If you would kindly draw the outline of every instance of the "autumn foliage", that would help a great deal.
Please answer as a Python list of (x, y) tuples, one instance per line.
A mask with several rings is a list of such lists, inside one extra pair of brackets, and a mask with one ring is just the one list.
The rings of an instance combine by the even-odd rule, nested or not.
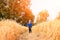
[(58, 12), (58, 17), (57, 15), (56, 19), (60, 19), (60, 12)]
[[(0, 7), (1, 5), (5, 8), (3, 8), (1, 9), (2, 13), (1, 11), (0, 13), (4, 18), (5, 19), (12, 19), (16, 21), (21, 24), (26, 26), (26, 25), (28, 21), (28, 20), (32, 20), (32, 24), (34, 20), (34, 16), (31, 10), (30, 9), (30, 1), (32, 0), (10, 0), (8, 1), (6, 0), (7, 4), (6, 2), (7, 5), (9, 7), (5, 7), (6, 5), (2, 5), (2, 3), (1, 3)], [(20, 14), (23, 14), (22, 12), (24, 12), (24, 14), (23, 16)], [(6, 3), (2, 1), (3, 3), (3, 4)], [(3, 9), (3, 10), (2, 11), (2, 9)], [(21, 18), (21, 16), (22, 16), (22, 17)], [(2, 17), (2, 19), (3, 19), (3, 18)]]
[[(30, 7), (28, 7), (30, 4), (30, 0), (9, 0), (9, 4), (8, 4), (12, 9), (12, 11), (14, 11), (16, 16), (20, 15), (22, 12), (25, 12), (25, 9)], [(30, 10), (30, 9), (29, 8), (29, 10)]]
[(42, 22), (47, 21), (47, 18), (49, 15), (47, 10), (44, 10), (40, 12), (37, 17), (37, 22)]

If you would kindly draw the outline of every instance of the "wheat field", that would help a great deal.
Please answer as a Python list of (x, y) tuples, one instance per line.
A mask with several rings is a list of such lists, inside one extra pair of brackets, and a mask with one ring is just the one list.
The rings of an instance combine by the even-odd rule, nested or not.
[(37, 39), (35, 40), (60, 40), (60, 20), (55, 20), (51, 21), (45, 22), (38, 24), (37, 25), (32, 27), (32, 33), (35, 34), (35, 39), (33, 40)]
[(29, 31), (27, 27), (22, 26), (14, 21), (12, 20), (3, 20), (1, 21), (0, 22), (0, 40), (60, 40), (60, 20), (54, 20), (41, 23), (37, 24), (36, 25), (32, 27), (32, 33), (29, 33)]
[[(3, 20), (1, 21), (0, 22), (0, 40), (21, 40), (23, 39), (20, 39), (25, 37), (25, 39), (28, 34), (28, 28), (20, 25), (14, 21), (12, 20)], [(23, 37), (22, 36), (23, 34)]]

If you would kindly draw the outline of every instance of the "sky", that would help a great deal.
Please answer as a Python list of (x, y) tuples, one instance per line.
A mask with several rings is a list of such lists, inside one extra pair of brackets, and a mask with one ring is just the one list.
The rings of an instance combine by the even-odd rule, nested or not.
[(31, 0), (31, 7), (30, 8), (35, 16), (35, 21), (36, 21), (37, 16), (40, 11), (41, 13), (41, 11), (46, 9), (47, 10), (48, 10), (50, 17), (49, 15), (48, 19), (51, 20), (55, 19), (58, 14), (58, 13), (60, 10), (60, 0)]

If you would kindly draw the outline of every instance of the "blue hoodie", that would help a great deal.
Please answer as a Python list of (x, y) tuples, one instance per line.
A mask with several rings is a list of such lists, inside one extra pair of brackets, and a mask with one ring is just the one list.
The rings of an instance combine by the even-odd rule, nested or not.
[(30, 23), (28, 22), (27, 26), (30, 27), (32, 27), (32, 23)]

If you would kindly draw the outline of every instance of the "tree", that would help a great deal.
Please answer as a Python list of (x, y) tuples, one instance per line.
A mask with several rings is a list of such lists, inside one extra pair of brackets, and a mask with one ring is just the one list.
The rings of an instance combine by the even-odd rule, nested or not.
[[(10, 0), (9, 2), (9, 6), (10, 6), (12, 10), (12, 14), (14, 14), (16, 18), (16, 21), (21, 23), (22, 21), (22, 24), (25, 24), (23, 25), (27, 24), (28, 20), (32, 20), (33, 23), (34, 19), (34, 16), (32, 12), (29, 7), (30, 7), (30, 1), (32, 0)], [(23, 11), (25, 13), (23, 17), (22, 18), (20, 17), (22, 13)]]
[(44, 10), (42, 11), (38, 14), (37, 21), (38, 22), (40, 23), (41, 22), (47, 21), (47, 18), (49, 15), (47, 10)]
[(25, 9), (30, 7), (28, 7), (30, 4), (30, 0), (9, 0), (8, 6), (9, 5), (12, 9), (12, 11), (14, 11), (16, 16), (20, 15), (20, 13), (24, 11), (25, 13)]
[[(12, 12), (11, 9), (12, 11), (11, 6), (10, 8), (6, 1), (8, 0), (0, 0), (0, 19), (12, 19), (16, 17), (10, 13), (12, 13)], [(15, 17), (12, 17), (13, 16)]]
[[(30, 5), (30, 0), (3, 0), (2, 1), (0, 0), (0, 15), (2, 19), (12, 19), (18, 22), (19, 23), (26, 26), (26, 24), (27, 24), (28, 20), (32, 20), (32, 24), (34, 20), (34, 16), (31, 10), (30, 10), (29, 5)], [(22, 12), (24, 12), (24, 15), (22, 16)], [(22, 16), (22, 17), (21, 16)]]
[(58, 12), (58, 17), (57, 15), (56, 19), (60, 19), (60, 12)]

